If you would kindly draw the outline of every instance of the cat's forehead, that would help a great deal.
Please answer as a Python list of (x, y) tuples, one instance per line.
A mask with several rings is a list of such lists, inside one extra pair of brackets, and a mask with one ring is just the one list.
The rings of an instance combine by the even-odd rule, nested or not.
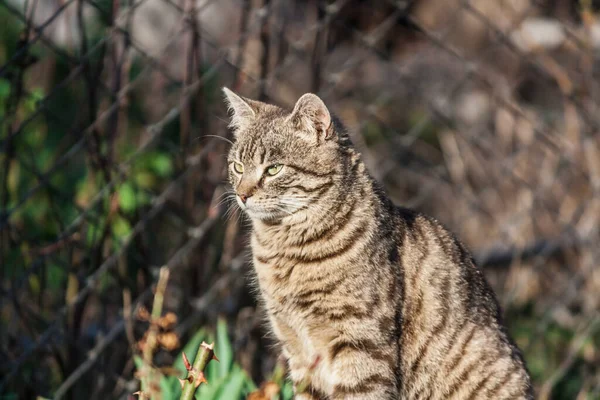
[(290, 127), (283, 118), (277, 118), (266, 121), (258, 122), (250, 126), (244, 131), (238, 134), (232, 151), (234, 158), (244, 162), (253, 161), (260, 163), (265, 162), (265, 160), (285, 156), (287, 152), (292, 152), (298, 141), (294, 131)]

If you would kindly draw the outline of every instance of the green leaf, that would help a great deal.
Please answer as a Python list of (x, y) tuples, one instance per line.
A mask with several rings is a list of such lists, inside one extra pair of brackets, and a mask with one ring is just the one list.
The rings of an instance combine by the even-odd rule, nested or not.
[(31, 98), (36, 101), (42, 101), (44, 98), (45, 97), (44, 92), (42, 88), (35, 88), (31, 91), (30, 96)]
[(285, 381), (285, 383), (281, 389), (281, 399), (284, 400), (291, 400), (293, 397), (293, 384), (289, 381)]
[(89, 247), (94, 247), (95, 243), (99, 238), (102, 232), (104, 224), (104, 219), (100, 217), (99, 221), (89, 221), (86, 234), (86, 245)]
[(171, 379), (163, 375), (160, 379), (159, 383), (161, 392), (161, 400), (174, 400), (180, 397), (181, 390), (179, 385), (177, 381), (175, 387), (172, 383)]
[[(169, 376), (168, 379), (169, 384), (171, 388), (171, 392), (175, 394), (175, 398), (178, 399), (181, 397), (182, 390), (178, 377), (174, 376)], [(183, 376), (180, 377), (183, 378)]]
[(243, 389), (246, 377), (244, 373), (240, 367), (236, 365), (229, 376), (219, 397), (220, 400), (232, 400), (241, 399), (243, 394)]
[(9, 96), (11, 91), (11, 87), (10, 82), (4, 79), (0, 79), (0, 99), (3, 99)]
[[(137, 355), (133, 355), (133, 360), (137, 370), (138, 370), (138, 372), (142, 370), (144, 366), (144, 362), (142, 358), (141, 357)], [(144, 380), (140, 380), (140, 388), (143, 392), (145, 390), (144, 383), (143, 385)]]
[(173, 171), (173, 166), (172, 161), (168, 155), (163, 153), (156, 153), (152, 159), (151, 163), (151, 167), (155, 173), (161, 177), (167, 177), (171, 175)]
[(115, 234), (118, 239), (123, 238), (127, 236), (131, 233), (132, 229), (131, 225), (130, 224), (127, 220), (120, 216), (117, 216), (112, 223), (112, 230), (114, 234)]
[(217, 324), (217, 342), (215, 350), (218, 350), (217, 356), (220, 360), (219, 365), (219, 376), (223, 377), (227, 375), (231, 369), (233, 361), (233, 352), (230, 340), (229, 340), (226, 321), (220, 317)]
[(137, 205), (136, 201), (136, 197), (135, 190), (130, 182), (125, 182), (120, 186), (118, 191), (119, 201), (119, 205), (121, 209), (128, 213), (131, 213), (135, 211)]
[(136, 369), (140, 369), (144, 366), (144, 362), (142, 358), (137, 355), (134, 355), (133, 358), (134, 363), (136, 367)]
[[(227, 380), (227, 377), (223, 377), (218, 379), (212, 380), (208, 380), (208, 384), (201, 384), (196, 392), (195, 398), (201, 400), (215, 400), (219, 398), (218, 395), (222, 389), (224, 384)], [(213, 363), (209, 363), (209, 367), (210, 365)]]
[(67, 274), (64, 267), (61, 266), (54, 263), (50, 263), (47, 268), (47, 284), (49, 289), (53, 290), (57, 290), (61, 288), (63, 284), (67, 277)]
[(29, 125), (28, 128), (32, 126), (32, 129), (25, 129), (24, 132), (25, 133), (24, 140), (25, 144), (33, 149), (36, 149), (35, 157), (33, 160), (38, 168), (44, 171), (56, 155), (56, 153), (47, 148), (44, 148), (44, 141), (46, 138), (46, 132), (42, 129), (37, 128), (34, 126)]
[(244, 374), (246, 379), (245, 383), (246, 383), (245, 387), (246, 389), (246, 393), (250, 393), (257, 390), (258, 388), (254, 382), (248, 375), (244, 370)]
[(150, 195), (146, 192), (140, 190), (137, 194), (136, 199), (138, 207), (149, 204), (150, 203), (152, 199)]
[(34, 295), (38, 295), (40, 293), (41, 287), (41, 283), (39, 278), (38, 275), (33, 274), (28, 277), (28, 278), (30, 286), (30, 289)]
[(141, 188), (149, 189), (154, 187), (157, 181), (156, 177), (153, 173), (146, 171), (140, 171), (135, 174), (134, 179), (136, 184)]
[(34, 88), (30, 94), (26, 99), (25, 103), (25, 107), (28, 112), (29, 113), (33, 112), (37, 108), (38, 102), (40, 102), (44, 97), (43, 90), (40, 88)]

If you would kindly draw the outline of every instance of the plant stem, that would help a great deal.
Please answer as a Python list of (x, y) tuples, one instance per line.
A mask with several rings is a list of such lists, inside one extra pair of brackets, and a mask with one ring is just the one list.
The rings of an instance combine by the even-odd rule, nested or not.
[(200, 346), (190, 370), (188, 368), (188, 375), (183, 384), (183, 388), (180, 400), (193, 400), (196, 390), (202, 382), (206, 382), (203, 371), (208, 364), (212, 359), (217, 359), (214, 355), (214, 343), (209, 345), (203, 342)]
[[(162, 267), (159, 273), (159, 277), (154, 298), (147, 339), (143, 352), (143, 356), (145, 373), (143, 375), (142, 381), (144, 382), (143, 386), (143, 392), (140, 396), (140, 398), (146, 398), (147, 394), (151, 399), (153, 390), (150, 383), (156, 380), (155, 376), (156, 372), (153, 366), (153, 356), (158, 344), (157, 338), (158, 332), (158, 327), (157, 323), (162, 313), (164, 296), (169, 278), (169, 269), (166, 267)], [(147, 391), (150, 393), (145, 393)]]

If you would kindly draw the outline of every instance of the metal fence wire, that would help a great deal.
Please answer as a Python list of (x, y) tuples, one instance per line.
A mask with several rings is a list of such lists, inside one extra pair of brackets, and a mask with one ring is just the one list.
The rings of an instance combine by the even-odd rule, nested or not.
[[(227, 208), (226, 161), (230, 135), (220, 88), (226, 85), (240, 94), (290, 108), (303, 92), (317, 92), (348, 127), (372, 174), (383, 183), (394, 202), (432, 214), (467, 243), (499, 296), (511, 333), (525, 354), (539, 398), (600, 399), (600, 86), (599, 82), (600, 24), (595, 1), (575, 0), (294, 0), (0, 0), (0, 393), (7, 398), (126, 398), (139, 388), (132, 359), (143, 331), (135, 310), (150, 303), (161, 265), (171, 270), (164, 308), (177, 314), (176, 335), (181, 344), (200, 326), (212, 327), (220, 314), (227, 319), (236, 359), (258, 384), (267, 379), (277, 361), (261, 323), (261, 310), (248, 283), (247, 224), (235, 208)], [(171, 365), (174, 347), (155, 354), (156, 365)]]

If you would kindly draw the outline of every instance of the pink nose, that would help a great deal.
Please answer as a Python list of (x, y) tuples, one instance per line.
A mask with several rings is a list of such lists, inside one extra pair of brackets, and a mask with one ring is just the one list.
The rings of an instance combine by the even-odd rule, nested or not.
[(239, 195), (241, 201), (245, 204), (249, 196), (248, 196), (245, 194), (238, 194), (238, 197)]

